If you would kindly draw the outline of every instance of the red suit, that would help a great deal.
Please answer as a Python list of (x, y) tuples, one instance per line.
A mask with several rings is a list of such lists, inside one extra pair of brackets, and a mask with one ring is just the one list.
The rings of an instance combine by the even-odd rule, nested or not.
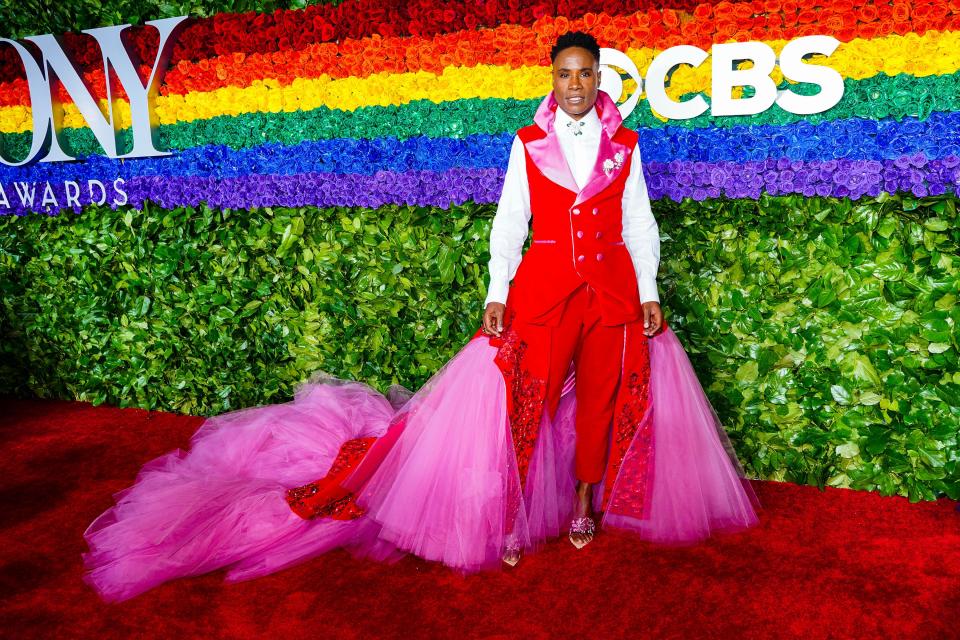
[(511, 425), (522, 478), (539, 430), (543, 409), (553, 415), (570, 368), (575, 370), (577, 410), (575, 472), (578, 479), (592, 483), (602, 481), (609, 461), (612, 467), (606, 476), (611, 483), (646, 409), (649, 360), (642, 325), (643, 314), (633, 262), (622, 237), (622, 199), (638, 134), (622, 126), (615, 104), (601, 91), (596, 104), (604, 127), (594, 172), (582, 190), (572, 181), (555, 134), (545, 124), (558, 107), (551, 94), (541, 107), (536, 123), (517, 132), (524, 146), (533, 224), (533, 240), (514, 277), (506, 303), (505, 329), (497, 361), (506, 378), (511, 397), (510, 411)]

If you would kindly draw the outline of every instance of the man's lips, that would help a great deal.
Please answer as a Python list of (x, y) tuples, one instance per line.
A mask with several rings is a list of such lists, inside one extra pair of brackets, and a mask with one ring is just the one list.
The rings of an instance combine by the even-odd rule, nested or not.
[(567, 102), (571, 104), (580, 104), (585, 101), (585, 97), (581, 96), (568, 96), (566, 99)]

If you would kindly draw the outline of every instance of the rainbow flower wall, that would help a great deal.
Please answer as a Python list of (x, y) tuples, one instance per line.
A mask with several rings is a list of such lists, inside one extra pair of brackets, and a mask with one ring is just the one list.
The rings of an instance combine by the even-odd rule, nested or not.
[[(654, 56), (673, 46), (761, 40), (776, 51), (800, 36), (828, 35), (842, 43), (830, 57), (810, 59), (843, 75), (842, 100), (824, 113), (800, 117), (775, 106), (757, 115), (664, 120), (641, 98), (626, 124), (638, 130), (648, 185), (663, 239), (659, 287), (668, 322), (680, 337), (749, 474), (763, 478), (902, 494), (914, 500), (960, 496), (960, 213), (960, 0), (698, 2), (493, 0), (439, 4), (425, 0), (346, 0), (269, 13), (218, 13), (218, 0), (181, 3), (211, 17), (193, 17), (178, 34), (156, 103), (160, 147), (174, 152), (169, 157), (118, 161), (107, 158), (66, 94), (64, 139), (83, 161), (0, 167), (0, 330), (0, 392), (205, 414), (289, 399), (298, 383), (318, 370), (378, 386), (423, 384), (477, 330), (486, 281), (487, 240), (514, 131), (527, 124), (550, 85), (549, 50), (557, 34), (579, 28), (632, 58), (644, 78)], [(31, 142), (31, 116), (22, 66), (10, 46), (0, 46), (0, 142), (7, 157), (25, 158)], [(61, 40), (95, 92), (106, 96), (100, 51), (89, 36), (66, 34)], [(711, 96), (710, 59), (698, 68), (680, 67), (670, 77), (670, 97)], [(157, 11), (125, 17), (129, 2), (101, 0), (113, 24), (166, 17), (179, 7), (146, 3)], [(152, 28), (133, 27), (128, 44), (151, 61), (159, 40)], [(106, 204), (90, 203), (89, 179), (105, 184)], [(79, 184), (80, 206), (66, 209), (66, 184)], [(130, 119), (122, 91), (113, 107), (125, 127)], [(219, 7), (261, 7), (260, 0), (230, 0)], [(50, 32), (21, 22), (18, 36)], [(622, 102), (638, 88), (624, 79)], [(793, 92), (813, 92), (812, 85), (791, 85)]]
[[(642, 101), (626, 123), (639, 130), (652, 198), (758, 198), (762, 193), (860, 197), (901, 191), (923, 196), (955, 191), (960, 179), (960, 2), (828, 2), (810, 8), (794, 2), (670, 3), (670, 8), (654, 8), (650, 2), (454, 2), (435, 10), (431, 4), (363, 1), (271, 14), (226, 14), (195, 21), (179, 36), (156, 106), (164, 146), (177, 152), (172, 157), (124, 162), (97, 156), (99, 149), (65, 92), (65, 122), (72, 147), (88, 157), (83, 165), (46, 163), (27, 168), (0, 167), (0, 183), (28, 182), (40, 184), (33, 207), (12, 196), (10, 211), (59, 210), (51, 198), (41, 207), (43, 183), (50, 181), (57, 205), (65, 201), (63, 181), (124, 179), (124, 198), (139, 209), (147, 199), (166, 207), (205, 204), (218, 207), (434, 205), (494, 202), (498, 197), (513, 132), (529, 121), (539, 99), (550, 90), (549, 49), (558, 33), (586, 29), (604, 45), (626, 52), (643, 74), (657, 52), (681, 43), (709, 50), (713, 43), (759, 39), (779, 51), (787, 41), (805, 35), (832, 35), (843, 43), (825, 63), (842, 74), (846, 84), (843, 100), (824, 114), (797, 117), (776, 106), (754, 117), (724, 117), (664, 122)], [(20, 64), (6, 47), (0, 65), (0, 128), (9, 155), (22, 157), (29, 147), (30, 111)], [(99, 49), (91, 37), (75, 36), (66, 39), (90, 84), (106, 96)], [(668, 91), (674, 97), (710, 92), (710, 65), (681, 68), (672, 77)], [(137, 29), (132, 42), (144, 59), (154, 59), (157, 42), (153, 29)], [(129, 127), (129, 108), (118, 105), (122, 124)]]

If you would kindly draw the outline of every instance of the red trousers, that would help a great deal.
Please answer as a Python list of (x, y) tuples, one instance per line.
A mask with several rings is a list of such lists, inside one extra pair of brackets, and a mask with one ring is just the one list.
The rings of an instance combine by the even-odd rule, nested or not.
[(569, 296), (564, 305), (559, 323), (553, 326), (527, 325), (518, 328), (527, 343), (529, 350), (543, 355), (535, 359), (545, 364), (547, 384), (545, 407), (552, 417), (557, 407), (564, 383), (572, 363), (576, 377), (575, 391), (577, 404), (576, 419), (575, 473), (578, 480), (590, 483), (602, 481), (606, 465), (615, 400), (621, 374), (625, 334), (624, 325), (608, 326), (601, 324), (598, 297), (593, 289), (585, 284)]

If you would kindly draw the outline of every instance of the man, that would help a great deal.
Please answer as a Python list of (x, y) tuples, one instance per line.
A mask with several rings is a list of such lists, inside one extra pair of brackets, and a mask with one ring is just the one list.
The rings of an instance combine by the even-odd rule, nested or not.
[[(574, 32), (560, 36), (551, 52), (554, 91), (543, 101), (532, 125), (522, 128), (514, 139), (504, 186), (490, 235), (490, 281), (483, 320), (483, 331), (503, 345), (497, 359), (509, 385), (511, 429), (523, 479), (544, 411), (553, 416), (570, 366), (575, 370), (577, 400), (575, 471), (578, 482), (569, 537), (578, 549), (592, 540), (595, 526), (592, 500), (594, 485), (606, 478), (609, 487), (639, 422), (638, 412), (644, 412), (649, 363), (645, 340), (660, 332), (664, 323), (655, 281), (659, 258), (659, 234), (646, 191), (636, 133), (625, 128), (611, 97), (600, 91), (599, 45), (589, 34)], [(532, 216), (535, 234), (529, 251), (520, 259)], [(611, 426), (615, 419), (620, 426), (611, 448)], [(630, 394), (620, 382), (630, 370)], [(520, 555), (504, 559), (513, 565)]]

